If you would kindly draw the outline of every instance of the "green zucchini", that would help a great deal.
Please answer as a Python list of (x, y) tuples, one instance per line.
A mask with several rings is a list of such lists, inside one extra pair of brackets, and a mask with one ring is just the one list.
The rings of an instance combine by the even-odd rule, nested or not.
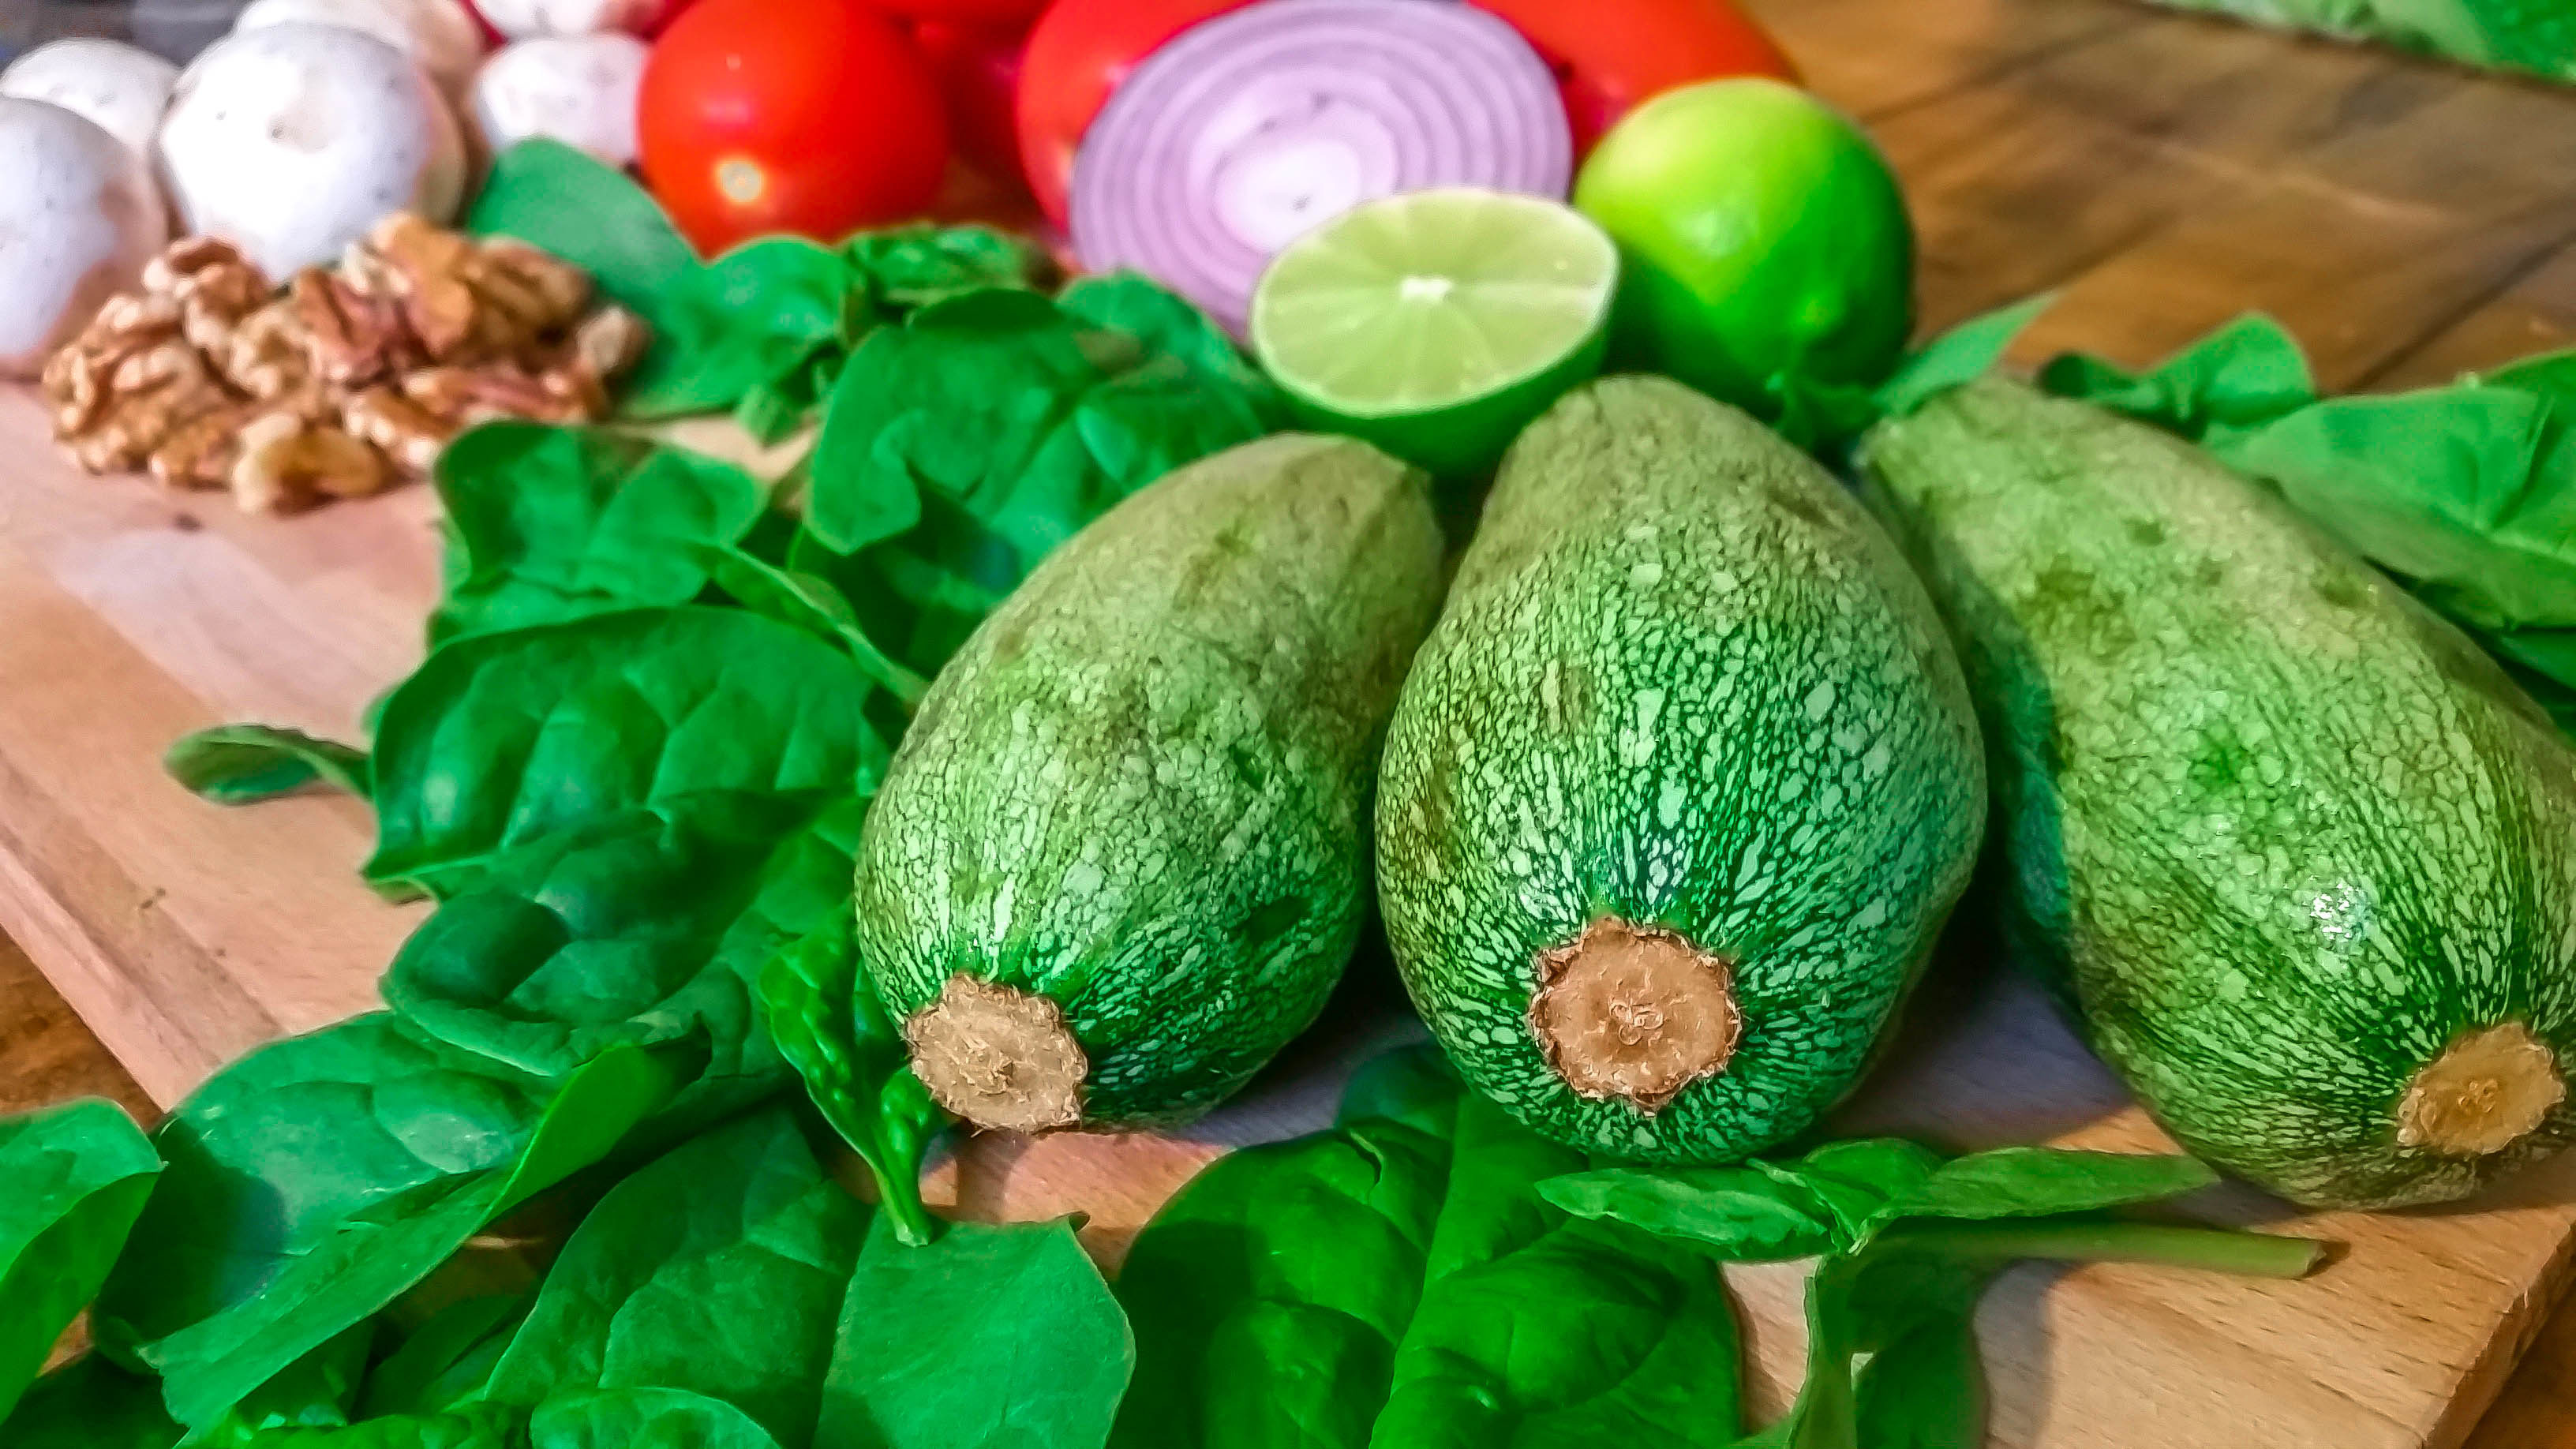
[(1956, 631), (1993, 754), (2006, 941), (2071, 994), (2092, 1043), (2179, 1141), (2205, 1159), (2302, 1204), (2377, 1208), (2450, 1199), (2565, 1143), (2576, 1126), (2563, 1076), (2576, 1039), (2576, 755), (2475, 645), (2266, 493), (2187, 443), (2084, 405), (1989, 381), (1950, 394), (1869, 436), (1863, 454), (1874, 495), (1912, 544)]
[(1424, 476), (1354, 440), (1287, 435), (1244, 445), (1182, 468), (1114, 508), (1048, 557), (981, 627), (934, 681), (869, 810), (856, 869), (858, 944), (872, 984), (905, 1028), (915, 1072), (949, 1111), (981, 1126), (1026, 1130), (1181, 1121), (1223, 1100), (1316, 1016), (1351, 954), (1367, 910), (1367, 803), (1384, 722), (1411, 656), (1438, 607), (1443, 549)]
[(1412, 999), (1466, 1078), (1534, 1128), (1565, 1143), (1655, 1162), (1721, 1161), (1757, 1151), (1805, 1130), (1856, 1081), (1971, 872), (1984, 814), (1982, 755), (1965, 686), (1931, 603), (1891, 542), (1832, 477), (1748, 416), (1663, 378), (1621, 377), (1576, 390), (1511, 449), (1441, 617), (1417, 661), (1390, 727), (1378, 811), (1379, 887), (1389, 934)]

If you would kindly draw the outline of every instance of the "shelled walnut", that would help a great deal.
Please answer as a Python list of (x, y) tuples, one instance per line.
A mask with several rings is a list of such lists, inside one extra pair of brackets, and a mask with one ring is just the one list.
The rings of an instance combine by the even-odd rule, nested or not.
[(505, 416), (560, 423), (594, 420), (608, 411), (608, 383), (639, 359), (650, 338), (641, 320), (614, 305), (596, 305), (590, 278), (580, 269), (519, 241), (465, 237), (400, 212), (383, 219), (332, 268), (306, 268), (277, 289), (226, 242), (198, 236), (177, 241), (143, 271), (142, 290), (112, 298), (79, 336), (50, 360), (42, 379), (62, 451), (92, 473), (144, 469), (170, 488), (227, 488), (245, 511), (290, 513), (334, 497), (362, 496), (428, 473), (445, 443), (465, 427)]

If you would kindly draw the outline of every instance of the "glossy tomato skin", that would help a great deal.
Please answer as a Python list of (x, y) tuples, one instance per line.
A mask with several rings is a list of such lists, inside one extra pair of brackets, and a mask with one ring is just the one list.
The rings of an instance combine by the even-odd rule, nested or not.
[(909, 20), (959, 24), (978, 27), (1023, 29), (1046, 8), (1047, 0), (870, 0), (871, 4), (884, 13)]
[(1032, 30), (1022, 62), (1017, 105), (1019, 144), (1030, 189), (1048, 216), (1061, 228), (1066, 222), (1074, 158), (1085, 130), (1132, 67), (1171, 38), (1200, 21), (1241, 6), (1249, 0), (1054, 0)]
[(859, 0), (697, 0), (656, 41), (641, 83), (638, 132), (641, 165), (648, 183), (687, 237), (710, 255), (753, 236), (783, 231), (835, 242), (855, 230), (913, 218), (932, 202), (946, 171), (950, 143), (942, 102), (925, 62), (898, 25)]
[(1736, 75), (1760, 75), (1796, 82), (1793, 64), (1764, 30), (1725, 0), (1471, 0), (1479, 7), (1512, 23), (1558, 73), (1579, 155), (1586, 152), (1608, 126), (1641, 102), (1682, 85)]
[(1015, 116), (1015, 102), (1026, 35), (1019, 29), (924, 20), (911, 28), (914, 40), (929, 65), (946, 105), (953, 147), (958, 156), (988, 178), (1013, 189), (1021, 185), (1023, 174)]

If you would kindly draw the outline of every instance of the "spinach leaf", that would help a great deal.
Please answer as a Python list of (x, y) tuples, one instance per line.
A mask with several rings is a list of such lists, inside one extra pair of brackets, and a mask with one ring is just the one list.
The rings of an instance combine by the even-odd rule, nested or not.
[(868, 635), (848, 599), (826, 579), (773, 565), (740, 548), (720, 549), (704, 549), (701, 557), (713, 585), (746, 609), (811, 632), (848, 650), (865, 679), (888, 690), (908, 707), (917, 704), (927, 690), (928, 681), (890, 658)]
[(709, 1050), (708, 1077), (739, 1077), (775, 1071), (779, 1064), (762, 1031), (755, 1000), (757, 972), (781, 945), (848, 913), (852, 860), (862, 808), (854, 797), (719, 792), (684, 797), (671, 805), (604, 816), (504, 851), (477, 884), (446, 902), (404, 945), (383, 981), (385, 1001), (419, 1031), (538, 1077), (560, 1078), (615, 1044), (701, 1043)]
[(2576, 627), (2576, 450), (2567, 437), (2574, 411), (2544, 394), (2515, 387), (2455, 387), (2397, 395), (2340, 398), (2299, 410), (2221, 451), (2229, 463), (2274, 485), (2292, 506), (2357, 552), (2406, 579), (2431, 606), (2477, 630)]
[(639, 370), (624, 404), (636, 416), (656, 417), (730, 407), (755, 388), (775, 385), (807, 364), (820, 349), (841, 344), (845, 335), (863, 332), (873, 319), (864, 283), (841, 252), (795, 236), (754, 239), (688, 274), (664, 301), (657, 322), (669, 343)]
[(2302, 350), (2276, 321), (2260, 314), (2246, 314), (2229, 322), (2145, 373), (2135, 375), (2097, 357), (2070, 353), (2051, 360), (2039, 373), (2040, 387), (2054, 395), (2082, 399), (2197, 440), (2217, 440), (2273, 422), (2315, 402), (2318, 394)]
[(774, 1044), (799, 1073), (821, 1115), (862, 1159), (875, 1180), (882, 1214), (901, 1241), (916, 1246), (931, 1242), (936, 1230), (920, 1199), (918, 1180), (924, 1153), (948, 1120), (908, 1066), (906, 1047), (898, 1028), (859, 969), (851, 903), (845, 893), (828, 922), (777, 952), (761, 973), (759, 991)]
[(385, 1417), (337, 1428), (275, 1428), (238, 1441), (246, 1449), (515, 1449), (519, 1442), (517, 1414), (495, 1406), (477, 1404), (442, 1413)]
[[(854, 350), (834, 389), (810, 463), (813, 483), (806, 529), (789, 551), (788, 567), (829, 580), (846, 594), (869, 636), (909, 670), (928, 675), (1042, 556), (1099, 513), (1176, 465), (1263, 434), (1272, 422), (1250, 387), (1155, 345), (1203, 346), (1173, 318), (1152, 319), (1153, 339), (1091, 322), (1075, 311), (1028, 292), (985, 288), (917, 310), (902, 327), (880, 328)], [(1120, 292), (1086, 294), (1104, 314), (1152, 318), (1133, 280)]]
[(608, 1051), (547, 1093), (416, 1040), (382, 1013), (259, 1050), (217, 1076), (179, 1108), (153, 1137), (169, 1167), (100, 1297), (97, 1327), (105, 1344), (130, 1346), (163, 1377), (172, 1416), (203, 1429), (302, 1358), (392, 1302), (502, 1212), (607, 1154), (676, 1090), (671, 1068), (635, 1048)]
[(1878, 416), (1901, 416), (1911, 413), (1934, 396), (1986, 374), (2002, 356), (2014, 339), (2057, 300), (2054, 293), (2044, 293), (1961, 322), (1905, 358), (1894, 373), (1872, 394), (1873, 412)]
[(1285, 419), (1285, 401), (1269, 378), (1246, 358), (1227, 334), (1211, 318), (1184, 299), (1133, 271), (1079, 277), (1058, 293), (1058, 305), (1067, 313), (1093, 325), (1134, 335), (1150, 351), (1174, 359), (1213, 384), (1220, 384), (1243, 397), (1272, 428)]
[(450, 587), (428, 627), (433, 644), (464, 635), (556, 622), (628, 608), (684, 604), (709, 582), (698, 547), (731, 545), (744, 537), (766, 505), (765, 489), (738, 468), (691, 452), (597, 429), (496, 421), (462, 434), (440, 456), (435, 475), (449, 530)]
[(1985, 374), (1996, 363), (2017, 336), (2055, 301), (2055, 294), (2041, 294), (1961, 322), (1905, 357), (1887, 379), (1874, 386), (1827, 383), (1787, 373), (1771, 380), (1780, 416), (1774, 428), (1795, 443), (1827, 453), (1839, 452), (1879, 419), (1909, 414), (1933, 396)]
[(493, 1375), (485, 1394), (494, 1401), (531, 1407), (574, 1391), (644, 1387), (679, 1388), (724, 1400), (746, 1413), (785, 1449), (805, 1449), (811, 1442), (834, 1330), (871, 1215), (826, 1176), (788, 1112), (770, 1109), (704, 1135), (676, 1149), (614, 1187), (573, 1234)]
[(2320, 1245), (2298, 1238), (2104, 1220), (2098, 1210), (2179, 1196), (2212, 1183), (2215, 1174), (2190, 1158), (2012, 1147), (1945, 1161), (1913, 1143), (1880, 1139), (1826, 1144), (1798, 1160), (1724, 1169), (1609, 1169), (1554, 1178), (1539, 1187), (1545, 1199), (1580, 1216), (1614, 1220), (1692, 1244), (1720, 1259), (1755, 1261), (1824, 1254), (1808, 1283), (1809, 1359), (1805, 1385), (1789, 1416), (1742, 1441), (1741, 1449), (1972, 1449), (1983, 1441), (1983, 1391), (1973, 1332), (1975, 1304), (1994, 1275), (2020, 1258), (2151, 1262), (2267, 1276), (2299, 1276), (2315, 1264)]
[(1202, 1172), (1140, 1235), (1116, 1289), (1134, 1324), (1139, 1363), (1112, 1442), (1123, 1446), (1282, 1443), (1401, 1447), (1553, 1442), (1698, 1446), (1731, 1432), (1739, 1417), (1732, 1313), (1710, 1264), (1616, 1223), (1575, 1220), (1535, 1196), (1533, 1185), (1584, 1165), (1580, 1154), (1538, 1138), (1416, 1056), (1393, 1076), (1378, 1071), (1354, 1087), (1351, 1104), (1390, 1105), (1400, 1116), (1346, 1115), (1329, 1133), (1234, 1153)]
[(158, 1381), (122, 1370), (103, 1354), (92, 1352), (36, 1381), (9, 1415), (0, 1415), (0, 1441), (13, 1449), (174, 1449), (185, 1432), (164, 1410)]
[(163, 1169), (161, 1159), (125, 1111), (105, 1100), (88, 1099), (0, 1121), (0, 1274), (0, 1420), (6, 1419), (70, 1323), (97, 1294)]
[(252, 1444), (274, 1429), (347, 1426), (371, 1355), (377, 1323), (371, 1318), (342, 1331), (248, 1393), (211, 1426), (189, 1436), (184, 1449)]
[(370, 796), (368, 757), (363, 750), (281, 727), (236, 723), (198, 731), (175, 742), (164, 755), (164, 768), (179, 784), (201, 798), (223, 805), (251, 803), (288, 795), (320, 782), (364, 799)]
[(1066, 1222), (999, 1225), (958, 1222), (928, 1247), (906, 1246), (883, 1219), (859, 1259), (842, 1312), (815, 1442), (819, 1449), (1097, 1449), (1106, 1442), (1134, 1361), (1133, 1342), (1120, 1307)]
[(698, 264), (697, 256), (649, 194), (622, 171), (552, 139), (532, 138), (513, 145), (495, 160), (461, 227), (475, 235), (508, 235), (533, 244), (589, 272), (600, 292), (662, 329), (662, 302)]
[(672, 1388), (635, 1388), (563, 1396), (539, 1406), (531, 1420), (531, 1449), (779, 1449), (779, 1442), (743, 1411), (722, 1401)]
[(497, 1293), (459, 1299), (428, 1318), (375, 1366), (367, 1378), (360, 1406), (361, 1419), (434, 1413), (456, 1405), (482, 1386), (512, 1334), (529, 1309), (531, 1298), (525, 1294)]
[(395, 693), (382, 716), (375, 759), (380, 835), (367, 877), (452, 894), (477, 878), (504, 849), (595, 818), (714, 792), (839, 795), (871, 788), (891, 752), (864, 713), (869, 687), (849, 656), (806, 632), (741, 610), (688, 606), (610, 614), (565, 624), (465, 638), (437, 651)]
[(982, 226), (940, 227), (914, 226), (861, 234), (851, 239), (843, 249), (851, 265), (861, 274), (876, 305), (887, 312), (906, 312), (968, 292), (995, 287), (1031, 289), (1040, 285), (1052, 269), (1044, 253), (1010, 232)]

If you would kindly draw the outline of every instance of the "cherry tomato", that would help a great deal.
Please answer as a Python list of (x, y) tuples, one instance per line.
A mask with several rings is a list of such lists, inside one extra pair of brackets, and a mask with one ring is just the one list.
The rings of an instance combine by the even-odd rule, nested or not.
[(913, 27), (913, 37), (931, 68), (946, 104), (950, 132), (957, 154), (989, 178), (1015, 189), (1024, 179), (1014, 112), (1025, 34), (1019, 30), (923, 20)]
[(927, 64), (896, 24), (857, 0), (700, 0), (670, 25), (649, 56), (639, 95), (639, 158), (648, 183), (690, 241), (710, 254), (755, 235), (786, 231), (833, 242), (860, 228), (904, 220), (924, 210), (941, 186), (949, 155), (948, 124)]
[(875, 7), (887, 14), (910, 20), (1009, 29), (1023, 29), (1046, 8), (1047, 0), (869, 0)]
[(1558, 73), (1579, 155), (1624, 112), (1653, 96), (1685, 84), (1734, 75), (1764, 75), (1794, 82), (1797, 78), (1788, 59), (1766, 33), (1725, 0), (1473, 0), (1479, 7), (1514, 24)]
[(1072, 168), (1082, 134), (1135, 63), (1190, 25), (1243, 4), (1248, 0), (1055, 0), (1032, 29), (1020, 72), (1017, 119), (1020, 149), (1031, 190), (1048, 216), (1060, 226), (1066, 222)]

